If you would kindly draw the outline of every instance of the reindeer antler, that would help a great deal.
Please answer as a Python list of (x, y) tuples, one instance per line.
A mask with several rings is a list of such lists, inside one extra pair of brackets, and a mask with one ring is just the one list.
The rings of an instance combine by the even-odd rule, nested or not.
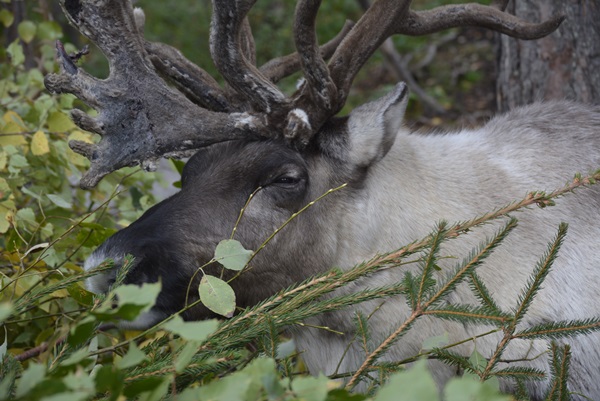
[[(109, 60), (110, 76), (104, 80), (94, 78), (76, 66), (59, 42), (56, 46), (61, 73), (48, 75), (44, 82), (50, 91), (72, 93), (99, 112), (96, 118), (74, 109), (71, 116), (79, 127), (103, 136), (97, 145), (71, 140), (71, 148), (91, 160), (91, 167), (81, 180), (81, 188), (93, 187), (107, 174), (125, 166), (140, 164), (150, 170), (161, 156), (181, 156), (201, 147), (220, 142), (251, 137), (284, 137), (300, 147), (308, 143), (324, 123), (341, 109), (346, 100), (352, 81), (362, 66), (385, 39), (393, 34), (421, 35), (448, 28), (465, 25), (483, 26), (521, 39), (532, 39), (544, 36), (556, 29), (564, 18), (559, 16), (540, 24), (531, 24), (503, 12), (506, 0), (497, 1), (491, 6), (476, 4), (453, 5), (417, 12), (410, 10), (411, 1), (379, 0), (366, 12), (355, 26), (348, 24), (334, 40), (319, 49), (314, 23), (321, 0), (299, 0), (296, 10), (294, 38), (298, 53), (274, 60), (259, 68), (255, 66), (254, 41), (246, 16), (256, 0), (213, 0), (210, 47), (213, 61), (231, 88), (224, 89), (211, 77), (169, 45), (144, 41), (136, 21), (130, 0), (61, 0), (61, 4), (70, 22), (99, 47)], [(305, 82), (293, 96), (287, 98), (275, 84), (281, 78), (300, 69), (304, 72)], [(167, 85), (163, 77), (176, 85)], [(328, 65), (324, 60), (331, 56)]]

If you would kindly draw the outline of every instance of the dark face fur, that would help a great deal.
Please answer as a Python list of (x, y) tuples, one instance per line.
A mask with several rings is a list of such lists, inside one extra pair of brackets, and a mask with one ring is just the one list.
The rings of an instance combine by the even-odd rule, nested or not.
[[(282, 144), (271, 142), (231, 142), (211, 146), (200, 151), (186, 164), (182, 177), (182, 188), (179, 193), (149, 209), (139, 220), (117, 233), (96, 250), (89, 263), (94, 264), (109, 257), (118, 262), (128, 253), (135, 257), (134, 266), (126, 279), (126, 283), (162, 282), (162, 289), (155, 309), (162, 318), (183, 308), (189, 283), (195, 272), (212, 258), (217, 242), (230, 237), (240, 211), (252, 193), (256, 191), (237, 228), (235, 236), (247, 249), (256, 250), (264, 240), (296, 212), (334, 185), (344, 182), (343, 176), (334, 173), (336, 163), (322, 163), (327, 158), (304, 155)], [(254, 259), (249, 270), (231, 283), (236, 293), (238, 307), (252, 305), (283, 288), (330, 267), (335, 255), (334, 238), (318, 239), (316, 234), (328, 223), (317, 212), (333, 200), (325, 199), (303, 213), (276, 236)], [(109, 274), (91, 280), (90, 285), (94, 291), (106, 291), (111, 279)], [(200, 305), (183, 315), (188, 319), (198, 319), (208, 316), (208, 311)], [(190, 287), (189, 302), (197, 300), (197, 286), (202, 275), (198, 273)], [(221, 265), (214, 263), (203, 269), (208, 274), (221, 275)]]

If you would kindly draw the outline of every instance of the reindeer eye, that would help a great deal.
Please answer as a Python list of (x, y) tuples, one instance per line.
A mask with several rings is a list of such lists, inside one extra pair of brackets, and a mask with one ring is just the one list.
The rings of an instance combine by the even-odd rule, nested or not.
[(300, 180), (300, 178), (295, 176), (285, 175), (284, 175), (277, 177), (273, 182), (273, 184), (288, 185), (292, 185), (297, 184)]

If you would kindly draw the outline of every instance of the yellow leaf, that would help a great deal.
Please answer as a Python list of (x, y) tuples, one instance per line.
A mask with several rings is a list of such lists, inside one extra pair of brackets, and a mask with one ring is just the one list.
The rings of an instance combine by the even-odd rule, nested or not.
[(67, 132), (76, 127), (69, 117), (65, 114), (59, 111), (51, 113), (48, 117), (47, 123), (49, 131), (54, 132)]
[(21, 145), (25, 145), (27, 142), (23, 136), (19, 134), (15, 134), (15, 135), (0, 136), (0, 146), (5, 146), (12, 145), (17, 146)]
[(67, 290), (65, 289), (62, 289), (54, 291), (51, 295), (54, 297), (63, 298), (70, 296)]
[(15, 210), (15, 206), (13, 201), (9, 199), (0, 203), (0, 233), (6, 233), (10, 227), (10, 223), (12, 222), (14, 216)]
[(27, 130), (26, 126), (21, 118), (16, 112), (12, 111), (7, 111), (3, 116), (3, 121), (8, 124), (10, 123), (14, 123), (18, 126), (19, 126), (21, 131), (25, 131)]
[(83, 141), (89, 143), (93, 143), (92, 136), (90, 133), (82, 132), (84, 131), (75, 130), (69, 135), (68, 140), (76, 140)]
[(38, 156), (43, 155), (49, 152), (49, 146), (48, 141), (45, 134), (41, 131), (37, 131), (33, 136), (31, 142), (31, 150), (34, 155)]
[(10, 227), (9, 219), (12, 217), (12, 213), (13, 212), (9, 211), (0, 210), (0, 234), (1, 232), (3, 234), (7, 232)]
[(13, 145), (17, 146), (21, 145), (25, 145), (27, 143), (25, 139), (23, 133), (27, 131), (21, 126), (17, 123), (13, 121), (8, 121), (0, 130), (1, 135), (0, 136), (0, 145), (2, 146)]
[(3, 115), (2, 120), (2, 124), (0, 124), (0, 133), (5, 134), (16, 134), (14, 135), (4, 135), (0, 136), (0, 146), (15, 145), (22, 145), (26, 144), (26, 141), (22, 134), (22, 133), (27, 132), (27, 128), (21, 118), (16, 112), (12, 111), (8, 111)]

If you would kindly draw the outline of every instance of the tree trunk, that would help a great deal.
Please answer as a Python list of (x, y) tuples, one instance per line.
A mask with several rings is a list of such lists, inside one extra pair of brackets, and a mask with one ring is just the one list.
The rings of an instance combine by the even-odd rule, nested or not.
[(557, 31), (547, 37), (533, 41), (520, 41), (502, 35), (499, 41), (498, 57), (497, 105), (499, 110), (503, 111), (538, 100), (559, 99), (570, 99), (587, 103), (600, 104), (600, 1), (594, 0), (512, 0), (508, 6), (509, 12), (529, 21), (540, 21), (561, 13), (567, 17)]

